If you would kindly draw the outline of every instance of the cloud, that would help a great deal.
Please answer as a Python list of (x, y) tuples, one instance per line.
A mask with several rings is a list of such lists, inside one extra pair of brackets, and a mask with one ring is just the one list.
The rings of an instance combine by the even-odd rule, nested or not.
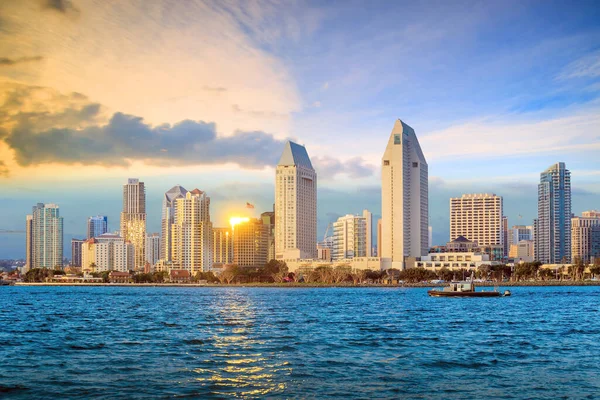
[(284, 113), (280, 113), (272, 111), (261, 111), (247, 110), (243, 109), (237, 104), (232, 104), (232, 110), (236, 113), (241, 113), (249, 115), (256, 117), (265, 118), (286, 118), (290, 115)]
[(15, 58), (13, 59), (4, 57), (0, 58), (0, 67), (3, 66), (12, 66), (18, 64), (33, 62), (44, 60), (42, 56), (34, 56), (32, 57), (25, 57)]
[(79, 14), (80, 12), (79, 8), (76, 7), (71, 0), (43, 0), (42, 3), (43, 8), (46, 9), (56, 11), (63, 14), (71, 13), (75, 14)]
[(354, 157), (345, 161), (340, 160), (329, 156), (318, 156), (311, 159), (313, 165), (318, 174), (319, 178), (326, 179), (332, 178), (339, 174), (345, 174), (352, 178), (365, 178), (373, 175), (375, 171), (375, 166), (366, 163), (362, 157)]
[(221, 87), (215, 87), (207, 86), (203, 86), (203, 89), (204, 91), (221, 93), (227, 91), (227, 88)]
[(593, 78), (600, 77), (600, 51), (595, 53), (584, 56), (574, 61), (566, 66), (558, 77), (557, 79), (586, 78)]

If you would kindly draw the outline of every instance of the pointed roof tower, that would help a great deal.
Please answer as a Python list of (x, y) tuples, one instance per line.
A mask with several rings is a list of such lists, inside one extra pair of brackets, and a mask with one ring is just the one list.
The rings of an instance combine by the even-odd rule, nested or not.
[(282, 154), (278, 163), (278, 166), (298, 166), (314, 170), (311, 162), (305, 147), (290, 141), (288, 141), (285, 146)]

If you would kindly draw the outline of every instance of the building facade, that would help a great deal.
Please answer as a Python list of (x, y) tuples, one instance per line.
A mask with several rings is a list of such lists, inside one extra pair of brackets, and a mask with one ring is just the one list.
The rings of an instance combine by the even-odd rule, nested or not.
[(71, 253), (72, 255), (71, 260), (71, 264), (69, 265), (76, 267), (81, 267), (82, 265), (82, 246), (85, 241), (85, 239), (77, 239), (73, 238), (71, 241)]
[(481, 246), (501, 246), (504, 253), (503, 210), (503, 198), (494, 194), (464, 194), (459, 198), (450, 198), (450, 235), (451, 241), (460, 236), (462, 236), (477, 243)]
[(286, 145), (276, 168), (275, 187), (275, 247), (276, 259), (300, 259), (316, 257), (317, 233), (317, 175), (312, 165), (305, 147), (289, 141)]
[(263, 225), (268, 226), (269, 230), (269, 248), (267, 257), (269, 261), (275, 259), (275, 214), (274, 210), (269, 212), (265, 212), (261, 214), (261, 218)]
[(153, 233), (146, 236), (146, 260), (152, 268), (160, 258), (160, 250), (161, 238), (159, 233)]
[(59, 206), (55, 204), (50, 204), (38, 203), (33, 209), (31, 222), (32, 268), (47, 268), (51, 269), (63, 267), (63, 219), (59, 214)]
[(26, 218), (26, 257), (25, 272), (29, 271), (32, 267), (33, 263), (33, 236), (32, 238), (33, 232), (33, 215), (27, 215)]
[(357, 257), (367, 257), (367, 218), (350, 214), (339, 218), (333, 225), (333, 241), (331, 255), (333, 260), (350, 259)]
[(533, 226), (515, 225), (509, 231), (508, 237), (509, 245), (514, 245), (518, 244), (521, 240), (534, 240), (533, 230)]
[(123, 185), (123, 207), (121, 215), (120, 228), (120, 234), (124, 240), (133, 243), (135, 250), (135, 271), (143, 271), (146, 261), (145, 253), (146, 227), (146, 210), (145, 187), (144, 183), (139, 181), (139, 179), (129, 178), (127, 184)]
[(243, 267), (262, 267), (268, 262), (269, 238), (269, 232), (270, 226), (263, 224), (262, 220), (253, 218), (235, 225), (233, 232), (233, 246), (234, 264)]
[(213, 228), (213, 264), (229, 264), (233, 263), (233, 234), (231, 228)]
[(180, 185), (176, 185), (165, 193), (164, 196), (162, 206), (161, 229), (160, 259), (164, 260), (168, 262), (171, 261), (172, 245), (172, 226), (174, 222), (175, 212), (175, 200), (181, 198), (185, 198), (187, 190)]
[(580, 261), (587, 265), (593, 263), (600, 258), (600, 213), (592, 211), (582, 213), (582, 217), (574, 217), (571, 221), (571, 246), (572, 264)]
[(381, 256), (382, 270), (391, 268), (404, 269), (404, 257), (418, 257), (428, 253), (428, 166), (415, 133), (411, 127), (398, 119), (395, 123), (389, 138), (387, 146), (382, 159), (382, 226), (381, 237), (382, 241)]
[(132, 243), (125, 241), (123, 237), (113, 234), (107, 233), (94, 238), (86, 240), (82, 245), (82, 259), (81, 266), (83, 271), (90, 272), (97, 272), (112, 271), (127, 272), (135, 269), (135, 247)]
[(515, 263), (516, 262), (530, 262), (534, 261), (534, 240), (522, 240), (515, 244), (511, 244), (510, 247), (509, 258), (513, 259)]
[(536, 221), (535, 242), (534, 248), (535, 252), (535, 259), (545, 264), (552, 264), (571, 261), (571, 194), (570, 171), (566, 169), (565, 163), (559, 161), (540, 174), (540, 183), (538, 187), (538, 217)]
[(87, 224), (87, 240), (92, 238), (97, 237), (108, 232), (108, 221), (107, 216), (89, 216)]
[(172, 251), (171, 255), (173, 268), (188, 270), (193, 275), (199, 272), (207, 272), (211, 270), (213, 262), (212, 249), (213, 230), (210, 218), (210, 198), (202, 191), (195, 189), (186, 193), (185, 198), (176, 198), (174, 207), (175, 211), (174, 222), (172, 226)]

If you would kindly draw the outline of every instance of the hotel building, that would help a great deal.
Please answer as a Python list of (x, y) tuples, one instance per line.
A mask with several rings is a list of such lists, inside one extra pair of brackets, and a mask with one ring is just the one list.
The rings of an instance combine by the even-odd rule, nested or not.
[(382, 160), (382, 194), (381, 265), (381, 269), (387, 269), (391, 268), (404, 269), (405, 257), (418, 257), (428, 253), (428, 166), (413, 128), (398, 119), (395, 123), (389, 138)]
[(503, 198), (494, 194), (464, 194), (459, 198), (450, 198), (450, 239), (453, 240), (461, 236), (475, 242), (480, 246), (500, 246), (504, 254), (503, 213)]
[(161, 231), (161, 238), (159, 258), (165, 261), (171, 261), (172, 247), (172, 226), (174, 222), (175, 212), (175, 199), (185, 198), (187, 190), (180, 185), (176, 185), (165, 193), (164, 196), (162, 206)]
[(598, 259), (600, 259), (600, 212), (594, 211), (587, 211), (582, 213), (582, 217), (575, 217), (571, 219), (571, 248), (572, 258), (571, 262), (575, 263), (579, 260), (586, 264), (594, 263)]
[(316, 259), (317, 231), (317, 175), (312, 165), (305, 147), (289, 141), (285, 145), (283, 152), (276, 168), (275, 187), (275, 258), (279, 260), (284, 259)]
[(252, 218), (247, 221), (240, 222), (233, 227), (233, 252), (234, 258), (233, 263), (241, 267), (262, 267), (268, 262), (269, 238), (269, 233), (270, 229), (269, 225), (265, 225), (261, 219), (256, 219)]
[(31, 217), (31, 257), (32, 261), (31, 268), (46, 268), (53, 269), (56, 267), (63, 268), (63, 218), (59, 216), (59, 206), (55, 204), (50, 204), (38, 203), (33, 209)]

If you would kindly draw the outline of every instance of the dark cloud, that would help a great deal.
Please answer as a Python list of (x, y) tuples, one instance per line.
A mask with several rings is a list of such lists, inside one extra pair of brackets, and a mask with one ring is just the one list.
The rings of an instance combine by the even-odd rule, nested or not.
[[(185, 120), (173, 125), (165, 124), (153, 127), (146, 123), (142, 118), (121, 113), (115, 113), (107, 124), (88, 126), (82, 129), (65, 128), (57, 127), (38, 132), (33, 129), (35, 124), (25, 122), (14, 128), (4, 140), (15, 152), (17, 162), (24, 166), (28, 165), (55, 162), (66, 164), (80, 163), (87, 165), (129, 165), (132, 160), (140, 160), (152, 165), (187, 165), (214, 164), (232, 162), (244, 167), (259, 168), (274, 164), (285, 142), (261, 131), (247, 132), (238, 131), (231, 137), (217, 137), (215, 124), (201, 121)], [(93, 117), (97, 111), (96, 105), (89, 105), (80, 110), (68, 110), (62, 114)]]
[(375, 170), (375, 166), (368, 164), (360, 157), (354, 157), (344, 162), (332, 157), (326, 156), (321, 157), (313, 157), (311, 161), (320, 178), (327, 179), (342, 173), (346, 174), (352, 178), (360, 178), (372, 176)]
[(17, 64), (19, 64), (33, 62), (44, 60), (42, 56), (34, 56), (32, 57), (28, 57), (12, 58), (14, 59), (4, 57), (0, 57), (0, 66), (13, 66)]
[(71, 0), (43, 0), (42, 3), (43, 8), (56, 11), (63, 14), (69, 14), (67, 13), (78, 14), (80, 12), (79, 8), (75, 6)]

